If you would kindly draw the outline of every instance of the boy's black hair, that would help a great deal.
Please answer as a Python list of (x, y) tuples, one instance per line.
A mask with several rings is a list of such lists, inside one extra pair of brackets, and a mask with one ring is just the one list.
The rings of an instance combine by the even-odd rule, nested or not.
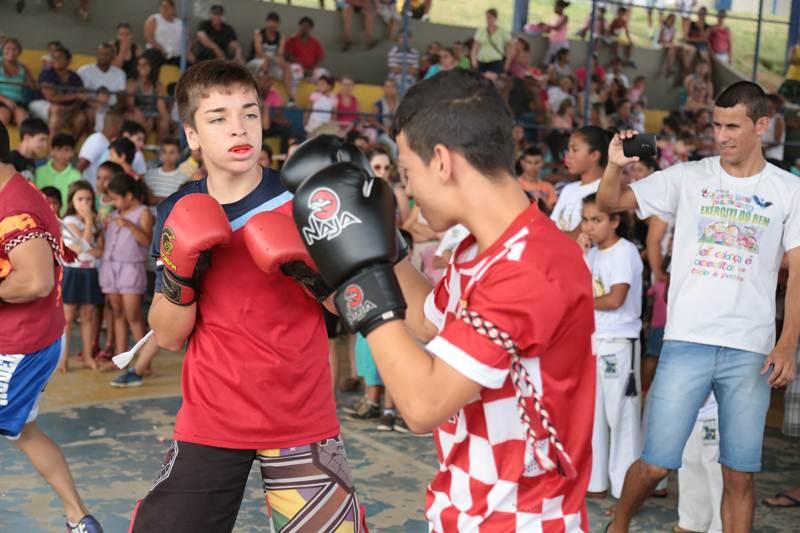
[(769, 108), (767, 96), (763, 90), (758, 84), (748, 81), (740, 81), (727, 86), (717, 97), (714, 106), (724, 108), (730, 108), (734, 107), (738, 104), (743, 104), (747, 110), (747, 115), (754, 123), (761, 118), (769, 117)]
[(394, 138), (403, 132), (410, 147), (426, 164), (431, 161), (435, 145), (442, 145), (461, 154), (475, 169), (491, 177), (504, 173), (514, 175), (514, 146), (512, 138), (513, 120), (509, 109), (492, 82), (478, 73), (460, 69), (454, 69), (420, 82), (411, 87), (401, 101), (393, 120), (391, 131)]
[(521, 157), (522, 159), (526, 156), (542, 156), (543, 158), (543, 153), (541, 149), (537, 146), (533, 145), (528, 145), (523, 151)]
[(58, 188), (51, 186), (44, 186), (41, 190), (45, 197), (53, 199), (57, 201), (59, 205), (63, 206), (63, 202), (61, 192)]
[(126, 133), (129, 136), (134, 136), (140, 133), (146, 135), (146, 130), (142, 125), (135, 121), (130, 120), (126, 120), (123, 124), (119, 134), (123, 137)]
[(180, 143), (178, 139), (174, 137), (166, 137), (161, 140), (160, 146), (170, 145), (172, 146), (176, 146), (180, 151)]
[(75, 148), (76, 143), (75, 139), (71, 134), (67, 133), (59, 133), (52, 138), (51, 144), (51, 148), (54, 149), (65, 147)]
[(20, 139), (23, 139), (27, 136), (35, 136), (40, 134), (49, 135), (50, 131), (47, 123), (38, 118), (32, 117), (24, 120), (23, 121), (20, 126)]
[(103, 169), (108, 169), (114, 174), (120, 173), (124, 173), (124, 170), (122, 166), (112, 161), (105, 161), (98, 166), (98, 170), (102, 168)]
[(118, 154), (122, 156), (128, 164), (132, 164), (134, 158), (136, 153), (136, 148), (134, 144), (130, 139), (124, 138), (119, 138), (110, 143), (109, 150), (114, 150)]

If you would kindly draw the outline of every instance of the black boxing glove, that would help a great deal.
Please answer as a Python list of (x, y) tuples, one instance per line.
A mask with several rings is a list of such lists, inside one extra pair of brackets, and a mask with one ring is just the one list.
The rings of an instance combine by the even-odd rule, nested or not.
[(336, 287), (335, 304), (348, 330), (365, 335), (385, 322), (405, 319), (406, 304), (393, 270), (398, 254), (397, 233), (394, 224), (394, 198), (390, 186), (383, 180), (369, 176), (362, 168), (351, 163), (336, 163), (321, 170), (305, 181), (296, 192), (293, 208), (293, 216), (310, 256), (316, 264), (322, 277), (329, 286)]

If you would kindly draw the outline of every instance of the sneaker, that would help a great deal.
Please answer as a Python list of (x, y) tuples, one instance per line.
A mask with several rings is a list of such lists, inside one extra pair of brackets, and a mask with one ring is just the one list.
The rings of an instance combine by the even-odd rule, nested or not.
[(85, 515), (76, 526), (72, 526), (68, 523), (66, 524), (68, 533), (103, 533), (103, 529), (99, 522), (91, 515)]
[(343, 407), (342, 410), (345, 414), (354, 414), (358, 412), (362, 404), (366, 403), (366, 398), (362, 396), (358, 399), (354, 401), (351, 405)]
[(378, 423), (376, 427), (378, 431), (393, 431), (395, 424), (396, 416), (391, 413), (385, 413), (378, 419)]
[(359, 408), (357, 412), (348, 415), (350, 419), (359, 420), (367, 420), (376, 419), (380, 417), (382, 412), (380, 406), (376, 404), (370, 404), (369, 402), (365, 401)]
[(112, 387), (123, 388), (137, 387), (142, 385), (143, 381), (143, 377), (138, 375), (133, 368), (129, 368), (128, 370), (113, 380), (110, 384)]

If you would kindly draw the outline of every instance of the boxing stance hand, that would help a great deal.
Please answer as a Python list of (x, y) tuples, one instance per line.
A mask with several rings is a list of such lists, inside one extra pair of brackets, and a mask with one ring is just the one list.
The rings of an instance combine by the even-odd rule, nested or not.
[(275, 212), (263, 212), (252, 217), (244, 227), (244, 237), (247, 248), (251, 256), (260, 269), (269, 274), (280, 272), (295, 279), (314, 297), (321, 302), (328, 298), (333, 291), (323, 280), (318, 272), (316, 266), (303, 245), (300, 235), (291, 217)]
[(303, 238), (304, 244), (326, 283), (337, 290), (334, 300), (336, 307), (348, 330), (365, 335), (385, 322), (405, 319), (406, 304), (393, 270), (397, 255), (396, 231), (394, 225), (394, 199), (389, 185), (383, 180), (371, 177), (360, 167), (351, 163), (336, 163), (321, 170), (306, 180), (297, 190), (293, 207), (294, 220)]
[(160, 244), (160, 257), (164, 265), (162, 291), (166, 299), (178, 305), (185, 306), (190, 305), (197, 300), (200, 277), (210, 263), (210, 252), (214, 247), (228, 244), (233, 234), (227, 217), (222, 207), (214, 198), (206, 194), (191, 194), (181, 198), (173, 207), (164, 224)]

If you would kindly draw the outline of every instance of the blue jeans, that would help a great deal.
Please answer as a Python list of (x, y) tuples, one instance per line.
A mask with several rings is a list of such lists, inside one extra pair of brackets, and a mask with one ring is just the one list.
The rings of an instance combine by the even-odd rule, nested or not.
[(765, 421), (770, 399), (769, 374), (760, 375), (765, 355), (731, 348), (670, 340), (664, 342), (659, 360), (655, 379), (648, 395), (648, 423), (642, 460), (649, 464), (668, 469), (678, 469), (681, 465), (684, 446), (694, 426), (699, 411), (712, 389), (719, 406), (720, 463), (733, 470), (743, 472), (758, 472), (761, 467), (761, 454)]

